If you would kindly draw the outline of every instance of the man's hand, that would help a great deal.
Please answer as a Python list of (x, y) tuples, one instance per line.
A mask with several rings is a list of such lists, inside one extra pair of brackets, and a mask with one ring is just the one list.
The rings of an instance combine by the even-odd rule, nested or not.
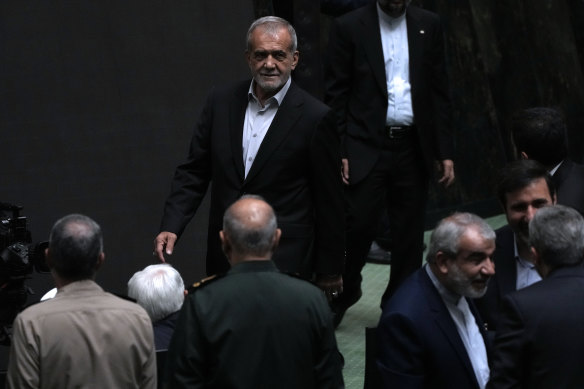
[(154, 250), (153, 255), (157, 257), (161, 262), (166, 262), (163, 249), (167, 255), (172, 255), (173, 249), (174, 249), (174, 245), (177, 239), (177, 235), (171, 232), (163, 231), (155, 238), (154, 243)]
[(321, 274), (316, 276), (316, 285), (323, 290), (329, 302), (333, 299), (338, 297), (343, 291), (343, 282), (342, 275), (327, 275)]
[(441, 161), (439, 166), (439, 170), (442, 174), (442, 176), (437, 183), (445, 185), (443, 187), (448, 187), (454, 182), (455, 178), (454, 168), (454, 164), (452, 160), (447, 159)]
[(344, 158), (340, 161), (342, 162), (341, 169), (341, 174), (343, 182), (345, 185), (349, 185), (349, 164), (348, 159)]

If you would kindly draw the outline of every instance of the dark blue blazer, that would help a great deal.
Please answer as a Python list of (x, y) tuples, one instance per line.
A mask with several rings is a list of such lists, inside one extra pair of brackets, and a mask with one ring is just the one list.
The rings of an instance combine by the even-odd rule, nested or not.
[[(426, 272), (425, 268), (421, 268), (406, 280), (391, 299), (385, 304), (378, 328), (379, 347), (377, 364), (386, 386), (395, 389), (431, 388), (436, 389), (470, 389), (479, 388), (470, 360), (447, 308)], [(467, 299), (484, 339), (487, 339), (484, 327), (471, 300)], [(491, 351), (487, 341), (487, 354)]]
[(579, 265), (555, 269), (543, 280), (506, 296), (502, 305), (502, 316), (494, 347), (490, 381), (487, 388), (491, 389), (512, 388), (539, 389), (572, 388), (584, 388), (584, 371), (582, 364), (584, 357), (584, 268)]
[(500, 320), (501, 310), (501, 305), (504, 297), (508, 294), (516, 290), (517, 269), (516, 265), (514, 247), (514, 234), (508, 224), (496, 230), (496, 249), (493, 256), (495, 267), (495, 275), (490, 279), (486, 294), (481, 298), (475, 300), (475, 304), (489, 332), (493, 331), (493, 336), (497, 329), (497, 325)]

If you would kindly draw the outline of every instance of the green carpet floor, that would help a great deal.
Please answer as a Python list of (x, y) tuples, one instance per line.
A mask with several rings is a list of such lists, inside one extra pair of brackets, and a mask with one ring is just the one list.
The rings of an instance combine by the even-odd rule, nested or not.
[[(363, 389), (365, 365), (365, 327), (376, 327), (381, 313), (380, 306), (381, 296), (385, 289), (389, 278), (390, 266), (367, 263), (362, 272), (363, 280), (362, 289), (363, 293), (362, 298), (348, 310), (336, 331), (336, 335), (339, 348), (345, 359), (344, 376), (346, 389)], [(486, 220), (495, 229), (506, 224), (505, 215), (499, 215)], [(426, 231), (424, 241), (428, 242), (431, 231)]]

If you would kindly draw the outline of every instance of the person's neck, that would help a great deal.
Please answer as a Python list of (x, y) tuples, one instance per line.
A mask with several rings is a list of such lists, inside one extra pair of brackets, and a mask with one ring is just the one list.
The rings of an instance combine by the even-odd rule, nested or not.
[[(60, 289), (72, 283), (79, 281), (85, 280), (86, 279), (76, 279), (70, 280), (72, 279), (66, 279), (60, 276), (54, 271), (52, 271), (52, 275), (57, 289)], [(93, 280), (93, 278), (88, 278), (87, 280)]]
[(269, 255), (263, 256), (240, 255), (231, 255), (231, 257), (229, 260), (231, 266), (234, 266), (241, 263), (251, 262), (264, 261), (270, 261), (271, 259), (271, 252)]
[(534, 263), (534, 257), (532, 252), (527, 242), (524, 242), (520, 239), (516, 239), (517, 248), (518, 254), (521, 258), (532, 263)]

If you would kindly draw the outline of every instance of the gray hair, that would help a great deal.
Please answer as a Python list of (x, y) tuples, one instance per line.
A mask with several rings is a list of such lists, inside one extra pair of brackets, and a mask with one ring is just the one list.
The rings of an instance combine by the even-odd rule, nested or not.
[(262, 27), (266, 33), (273, 35), (277, 34), (281, 28), (285, 28), (288, 30), (291, 40), (290, 52), (294, 53), (297, 49), (297, 36), (294, 28), (289, 22), (282, 18), (274, 16), (265, 16), (254, 21), (249, 28), (247, 34), (246, 43), (246, 47), (247, 51), (251, 51), (251, 37), (254, 30), (259, 27)]
[(169, 264), (156, 264), (148, 266), (142, 270), (135, 273), (128, 282), (128, 296), (136, 300), (138, 304), (144, 308), (154, 323), (181, 309), (184, 299), (184, 283), (178, 271)]
[(459, 250), (461, 238), (469, 228), (476, 228), (479, 233), (484, 239), (494, 241), (496, 237), (494, 230), (490, 227), (488, 223), (478, 216), (471, 213), (453, 213), (455, 214), (441, 220), (437, 226), (431, 234), (428, 252), (426, 258), (427, 262), (434, 263), (438, 252), (442, 252), (450, 256), (456, 256)]
[(558, 267), (576, 265), (580, 263), (584, 260), (584, 218), (575, 210), (569, 207), (558, 205), (546, 207), (539, 210), (529, 224), (529, 243), (538, 253), (543, 263), (552, 269)]
[(93, 278), (96, 271), (96, 265), (100, 256), (103, 252), (103, 238), (100, 226), (93, 220), (85, 215), (77, 214), (72, 214), (59, 219), (52, 228), (49, 238), (49, 250), (51, 258), (51, 264), (54, 271), (61, 277), (69, 281), (73, 281)]
[(264, 201), (268, 206), (270, 211), (266, 216), (266, 221), (259, 226), (251, 226), (246, 224), (244, 220), (241, 220), (241, 216), (236, 213), (233, 206), (229, 207), (224, 214), (223, 223), (223, 232), (227, 235), (234, 250), (241, 254), (247, 254), (257, 256), (263, 256), (269, 253), (273, 247), (273, 241), (277, 226), (277, 220), (274, 211), (262, 197), (257, 195), (244, 195), (239, 199), (254, 199)]

